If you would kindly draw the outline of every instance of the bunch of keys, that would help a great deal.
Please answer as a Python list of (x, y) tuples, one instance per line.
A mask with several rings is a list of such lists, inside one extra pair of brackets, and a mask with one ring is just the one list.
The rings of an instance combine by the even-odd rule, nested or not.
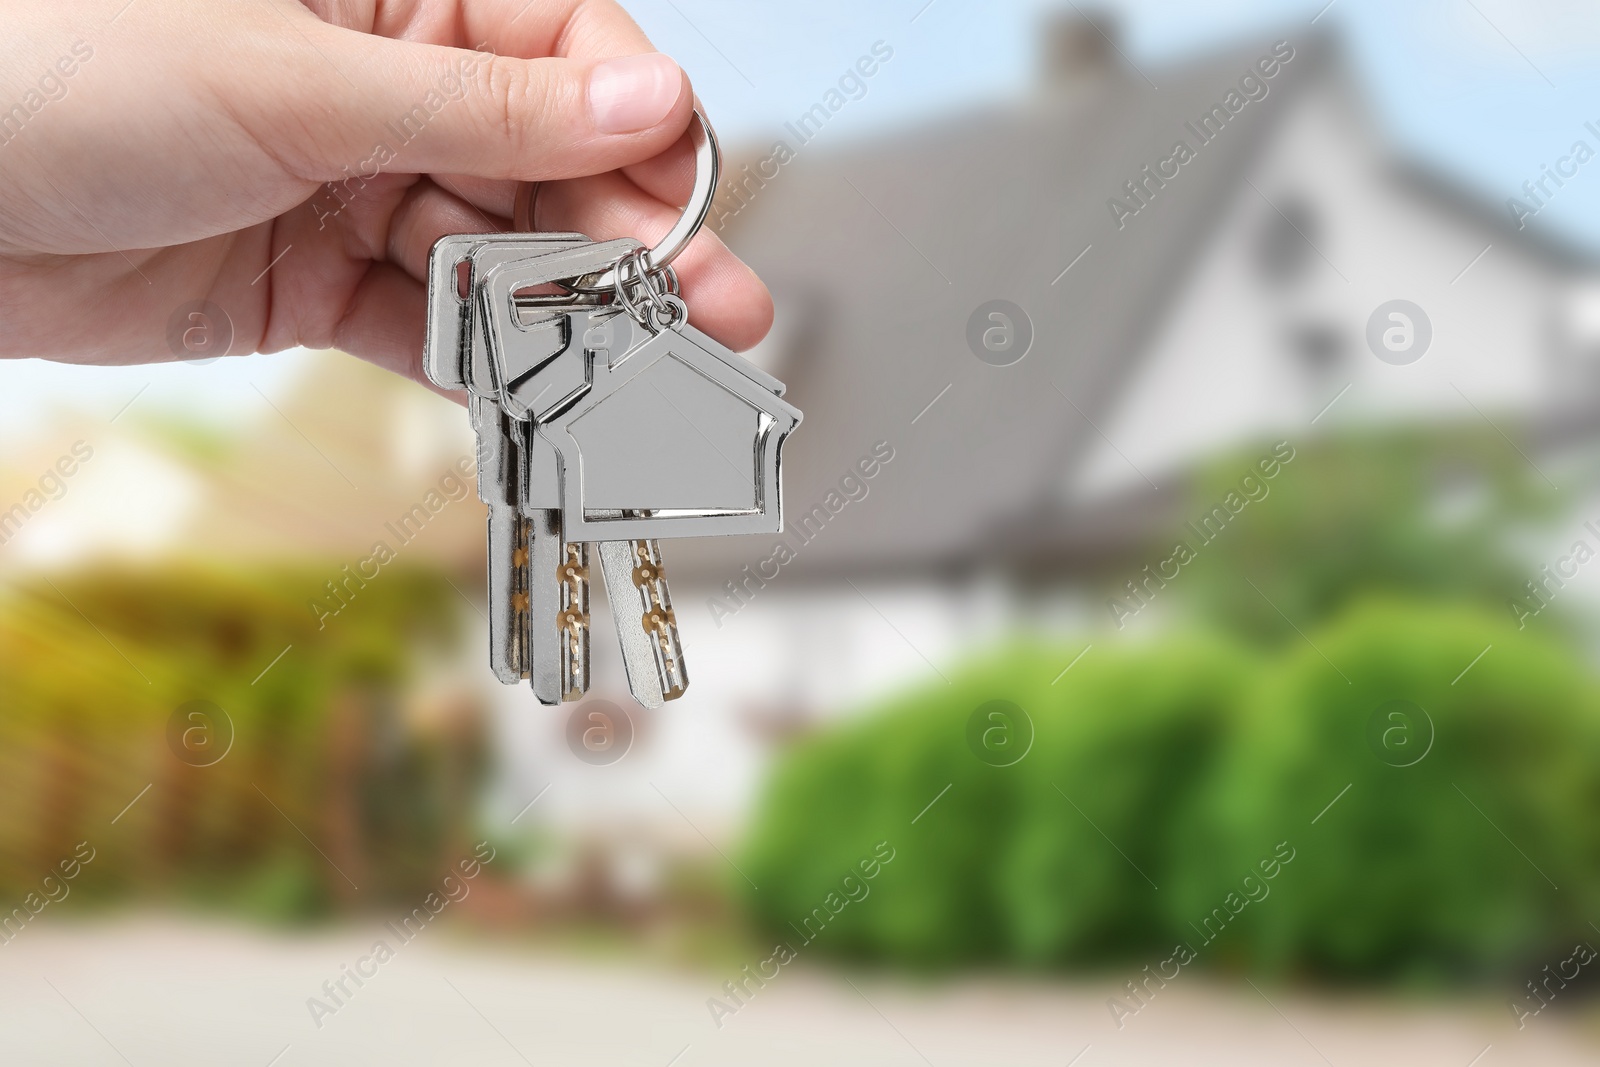
[[(658, 541), (667, 537), (782, 531), (781, 447), (802, 414), (782, 399), (783, 384), (690, 326), (671, 262), (699, 229), (711, 207), (720, 162), (714, 133), (697, 107), (691, 130), (697, 163), (695, 189), (682, 218), (655, 249), (630, 239), (594, 242), (577, 233), (523, 233), (446, 236), (431, 250), (425, 370), (439, 388), (466, 391), (477, 442), (479, 496), (488, 507), (488, 593), (492, 670), (504, 685), (528, 679), (540, 704), (580, 699), (589, 686), (591, 570), (597, 560), (616, 627), (630, 692), (642, 706), (656, 707), (683, 694), (689, 682)], [(519, 196), (518, 227), (531, 225), (533, 186)]]

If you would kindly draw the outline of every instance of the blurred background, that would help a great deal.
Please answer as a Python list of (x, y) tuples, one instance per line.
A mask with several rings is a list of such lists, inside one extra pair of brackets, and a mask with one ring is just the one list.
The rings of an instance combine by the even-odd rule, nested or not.
[(1600, 28), (1577, 0), (1053, 3), (632, 0), (628, 9), (688, 70), (724, 142), (726, 171), (710, 225), (770, 282), (779, 321), (751, 358), (786, 381), (806, 420), (787, 445), (785, 535), (663, 544), (693, 685), (658, 713), (630, 703), (607, 618), (596, 619), (595, 683), (585, 703), (554, 710), (493, 682), (485, 658), (483, 525), (466, 416), (452, 404), (337, 353), (297, 352), (113, 369), (0, 363), (0, 1042), (5, 1063), (830, 1064), (1581, 1064), (1600, 1053), (1600, 333)]

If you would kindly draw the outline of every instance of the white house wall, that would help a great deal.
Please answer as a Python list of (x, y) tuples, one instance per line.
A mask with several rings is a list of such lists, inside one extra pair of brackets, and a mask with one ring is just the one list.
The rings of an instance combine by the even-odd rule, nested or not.
[(507, 822), (548, 784), (550, 790), (516, 823), (519, 829), (538, 827), (614, 835), (625, 830), (667, 825), (703, 833), (720, 844), (734, 837), (753, 803), (772, 749), (753, 726), (754, 720), (792, 710), (820, 720), (862, 712), (889, 693), (920, 682), (939, 687), (966, 655), (1001, 638), (1008, 614), (996, 584), (979, 583), (952, 589), (932, 584), (861, 585), (861, 594), (843, 583), (817, 590), (768, 589), (718, 626), (705, 606), (710, 589), (673, 589), (691, 682), (687, 694), (656, 713), (642, 712), (627, 696), (608, 616), (596, 610), (591, 699), (604, 698), (626, 708), (641, 725), (633, 751), (613, 766), (595, 767), (581, 762), (568, 751), (563, 733), (568, 716), (583, 704), (541, 708), (526, 687), (491, 687), (499, 767), (496, 809)]
[[(1468, 399), (1487, 414), (1530, 411), (1558, 394), (1547, 344), (1558, 286), (1554, 269), (1521, 250), (1498, 242), (1474, 264), (1492, 236), (1400, 182), (1345, 91), (1331, 79), (1296, 101), (1237, 190), (1127, 391), (1100, 424), (1116, 447), (1099, 442), (1072, 479), (1071, 493), (1091, 496), (1143, 484), (1139, 471), (1156, 480), (1230, 446), (1268, 437), (1301, 440), (1331, 426), (1354, 421), (1476, 418)], [(1305, 278), (1285, 291), (1265, 284), (1255, 261), (1258, 236), (1284, 203), (1298, 194), (1317, 216), (1316, 250)], [(1430, 316), (1434, 337), (1426, 356), (1411, 365), (1394, 366), (1377, 360), (1365, 342), (1366, 322), (1377, 306), (1397, 297), (1415, 302)], [(1343, 338), (1343, 355), (1321, 381), (1285, 345), (1285, 331), (1294, 321), (1335, 324)], [(1160, 213), (1145, 211), (1128, 225), (1161, 225)], [(1315, 424), (1311, 421), (1347, 384), (1351, 389)]]

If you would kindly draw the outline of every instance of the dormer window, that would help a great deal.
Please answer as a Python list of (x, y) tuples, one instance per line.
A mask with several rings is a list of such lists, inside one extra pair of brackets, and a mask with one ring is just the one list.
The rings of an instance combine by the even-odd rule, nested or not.
[(1286, 286), (1301, 280), (1317, 254), (1314, 245), (1319, 239), (1320, 225), (1318, 215), (1304, 198), (1295, 193), (1277, 198), (1276, 209), (1268, 208), (1255, 244), (1255, 263), (1262, 279), (1268, 284)]
[(1334, 323), (1313, 321), (1300, 321), (1291, 324), (1288, 329), (1288, 343), (1291, 350), (1309, 374), (1319, 378), (1329, 375), (1336, 369), (1345, 351), (1346, 339), (1344, 331)]

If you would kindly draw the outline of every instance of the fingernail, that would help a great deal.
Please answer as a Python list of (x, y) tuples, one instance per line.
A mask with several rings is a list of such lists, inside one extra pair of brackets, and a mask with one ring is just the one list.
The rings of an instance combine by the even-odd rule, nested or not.
[(663, 121), (675, 106), (682, 91), (682, 74), (678, 65), (669, 57), (659, 52), (607, 60), (593, 69), (589, 85), (589, 101), (594, 125), (601, 133), (622, 134), (645, 130)]

